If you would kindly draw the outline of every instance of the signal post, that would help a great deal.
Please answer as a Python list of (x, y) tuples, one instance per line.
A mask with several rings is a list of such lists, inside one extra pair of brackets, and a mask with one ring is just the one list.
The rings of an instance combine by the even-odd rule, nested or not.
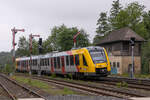
[(13, 56), (13, 60), (12, 58), (14, 65), (15, 63), (15, 46), (18, 44), (16, 43), (15, 42), (15, 36), (17, 33), (17, 32), (21, 31), (19, 32), (24, 32), (26, 30), (22, 29), (16, 29), (15, 26), (12, 30), (11, 28), (13, 39), (12, 40), (13, 52), (12, 50)]
[(29, 69), (29, 75), (33, 74), (31, 73), (32, 63), (32, 39), (35, 37), (40, 37), (40, 35), (34, 35), (30, 34), (29, 37), (29, 43), (30, 55), (30, 62), (29, 66), (30, 64)]

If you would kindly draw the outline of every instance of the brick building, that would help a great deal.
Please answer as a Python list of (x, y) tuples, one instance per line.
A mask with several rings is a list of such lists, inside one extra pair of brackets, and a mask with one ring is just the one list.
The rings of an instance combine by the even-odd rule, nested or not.
[(144, 39), (134, 32), (134, 31), (127, 27), (117, 30), (113, 31), (106, 36), (96, 45), (101, 46), (102, 46), (106, 49), (109, 56), (110, 62), (111, 62), (112, 72), (113, 74), (117, 74), (128, 73), (131, 67), (132, 63), (131, 49), (130, 42), (130, 38), (133, 37), (135, 38), (134, 55), (134, 69), (135, 73), (140, 73), (141, 71), (141, 45), (143, 41), (145, 41)]

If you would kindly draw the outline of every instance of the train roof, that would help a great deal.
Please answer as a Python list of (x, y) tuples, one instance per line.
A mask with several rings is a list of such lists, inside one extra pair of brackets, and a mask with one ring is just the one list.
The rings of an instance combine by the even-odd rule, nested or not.
[[(34, 59), (43, 58), (55, 57), (60, 56), (64, 56), (71, 55), (71, 51), (79, 50), (84, 49), (86, 49), (90, 51), (90, 50), (94, 50), (98, 49), (96, 50), (103, 49), (103, 47), (97, 46), (88, 46), (90, 47), (78, 48), (68, 51), (58, 52), (54, 52), (48, 53), (44, 55), (38, 55), (32, 56), (33, 61)], [(21, 58), (16, 58), (16, 60), (30, 60), (30, 57), (19, 57)]]

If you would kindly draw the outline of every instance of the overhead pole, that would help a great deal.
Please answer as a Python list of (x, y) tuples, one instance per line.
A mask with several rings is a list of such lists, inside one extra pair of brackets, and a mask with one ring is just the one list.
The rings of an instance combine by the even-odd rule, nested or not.
[(34, 35), (30, 34), (29, 37), (29, 43), (30, 55), (30, 64), (28, 65), (30, 65), (28, 69), (29, 69), (29, 75), (33, 74), (31, 73), (32, 63), (32, 39), (35, 37), (40, 37), (40, 35)]
[(21, 31), (19, 32), (25, 32), (25, 30), (23, 29), (16, 29), (15, 26), (12, 30), (11, 28), (12, 34), (13, 38), (12, 36), (13, 40), (12, 38), (12, 47), (13, 47), (12, 51), (13, 55), (13, 59), (11, 60), (13, 60), (13, 64), (15, 64), (15, 47), (17, 44), (15, 42), (15, 34), (16, 36), (17, 32)]

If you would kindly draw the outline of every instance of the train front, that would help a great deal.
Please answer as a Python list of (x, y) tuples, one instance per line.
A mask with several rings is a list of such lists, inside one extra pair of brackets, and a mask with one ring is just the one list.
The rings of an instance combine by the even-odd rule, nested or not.
[(110, 63), (106, 50), (102, 47), (92, 47), (88, 49), (90, 55), (94, 64), (95, 68), (95, 72), (97, 76), (105, 76), (109, 75), (111, 70)]

